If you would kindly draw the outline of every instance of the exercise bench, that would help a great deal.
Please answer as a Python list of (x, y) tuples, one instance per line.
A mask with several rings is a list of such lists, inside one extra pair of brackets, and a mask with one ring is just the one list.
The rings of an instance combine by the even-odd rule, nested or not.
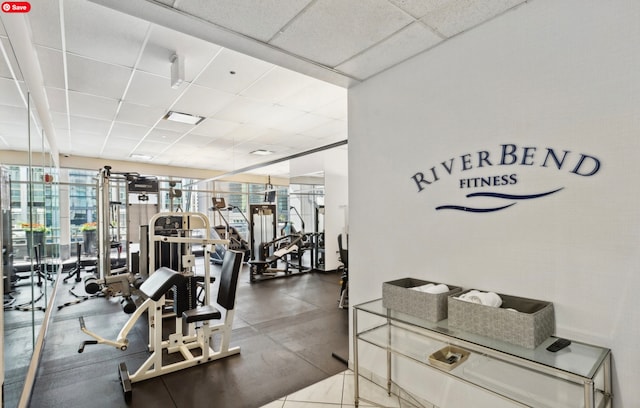
[[(126, 401), (130, 401), (132, 397), (132, 384), (138, 382), (240, 353), (240, 347), (229, 348), (233, 320), (238, 277), (242, 264), (244, 252), (227, 250), (223, 260), (216, 306), (208, 304), (184, 311), (181, 315), (176, 315), (175, 332), (169, 335), (168, 340), (162, 340), (163, 314), (165, 295), (171, 288), (184, 284), (187, 278), (180, 273), (166, 267), (159, 268), (144, 281), (139, 289), (147, 298), (128, 320), (115, 341), (106, 339), (88, 330), (81, 316), (80, 320), (81, 330), (96, 340), (82, 342), (77, 352), (82, 353), (86, 344), (107, 344), (126, 351), (128, 344), (127, 335), (142, 314), (148, 310), (149, 328), (149, 346), (150, 356), (133, 374), (129, 373), (125, 363), (119, 363), (118, 370)], [(162, 360), (164, 349), (168, 354), (180, 352), (184, 360), (164, 365)], [(221, 333), (221, 342), (215, 350), (211, 342), (211, 335)], [(190, 351), (196, 349), (202, 350), (199, 355), (195, 355)], [(218, 322), (210, 325), (211, 319)], [(200, 327), (196, 327), (196, 323), (200, 323)]]

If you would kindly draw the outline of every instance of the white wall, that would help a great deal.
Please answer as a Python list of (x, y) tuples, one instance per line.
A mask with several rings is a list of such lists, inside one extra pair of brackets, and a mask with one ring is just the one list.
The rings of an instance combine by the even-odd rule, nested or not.
[[(394, 278), (411, 276), (554, 302), (558, 335), (612, 348), (615, 407), (636, 407), (640, 398), (640, 352), (636, 345), (640, 335), (640, 309), (637, 294), (640, 289), (640, 183), (636, 179), (640, 149), (640, 2), (633, 0), (600, 1), (592, 0), (534, 0), (369, 80), (349, 91), (350, 296), (352, 305), (381, 296), (381, 283)], [(517, 184), (479, 188), (460, 188), (460, 179), (516, 174)], [(517, 201), (486, 198), (465, 198), (466, 194), (483, 191), (523, 195), (562, 189), (544, 198)], [(593, 176), (583, 176), (571, 172), (582, 154), (596, 157), (602, 166)], [(512, 202), (516, 205), (501, 211), (482, 213), (435, 209), (439, 205), (454, 204), (487, 208)], [(546, 148), (569, 152), (562, 169), (543, 165)], [(502, 144), (518, 145), (518, 164), (499, 166)], [(419, 171), (433, 182), (420, 191), (412, 177)], [(492, 165), (477, 166), (477, 151), (488, 151)], [(440, 163), (454, 158), (454, 166), (449, 175)], [(462, 156), (471, 154), (470, 168), (463, 171)], [(535, 147), (530, 158), (524, 158), (523, 147)], [(586, 172), (595, 161), (588, 159), (579, 171)], [(429, 171), (436, 166), (437, 182)]]

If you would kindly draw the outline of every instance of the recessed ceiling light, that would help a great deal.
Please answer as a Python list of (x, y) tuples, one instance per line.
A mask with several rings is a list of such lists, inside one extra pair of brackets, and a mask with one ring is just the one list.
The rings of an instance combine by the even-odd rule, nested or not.
[(134, 153), (130, 155), (130, 158), (140, 160), (151, 160), (152, 158), (152, 156), (144, 154), (140, 154)]
[(169, 111), (163, 118), (164, 119), (177, 122), (189, 124), (194, 125), (198, 124), (206, 118), (200, 116), (182, 113), (173, 111)]
[(260, 149), (250, 152), (250, 154), (265, 156), (268, 155), (273, 154), (273, 152), (268, 150), (263, 149)]

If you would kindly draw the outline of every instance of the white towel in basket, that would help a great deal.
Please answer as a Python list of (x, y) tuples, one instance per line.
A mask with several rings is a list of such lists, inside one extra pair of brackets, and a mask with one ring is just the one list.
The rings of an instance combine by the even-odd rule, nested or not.
[(493, 292), (483, 292), (476, 290), (472, 290), (459, 296), (458, 295), (458, 299), (469, 302), (474, 303), (480, 304), (493, 307), (500, 307), (502, 303), (500, 296)]
[(439, 284), (429, 283), (424, 285), (415, 287), (411, 287), (410, 289), (426, 293), (435, 294), (450, 292), (448, 291), (450, 290), (448, 286), (444, 284)]

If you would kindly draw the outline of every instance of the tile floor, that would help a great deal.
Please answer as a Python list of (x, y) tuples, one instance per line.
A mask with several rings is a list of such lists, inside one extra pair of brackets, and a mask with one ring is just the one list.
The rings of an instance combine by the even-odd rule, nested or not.
[[(262, 408), (347, 408), (354, 407), (354, 376), (353, 371), (347, 370), (263, 406)], [(395, 395), (388, 396), (384, 388), (360, 376), (359, 384), (361, 397), (376, 403), (374, 404), (361, 400), (358, 406), (365, 407), (379, 406), (387, 408), (414, 408), (418, 407)], [(427, 404), (424, 408), (436, 408)]]

